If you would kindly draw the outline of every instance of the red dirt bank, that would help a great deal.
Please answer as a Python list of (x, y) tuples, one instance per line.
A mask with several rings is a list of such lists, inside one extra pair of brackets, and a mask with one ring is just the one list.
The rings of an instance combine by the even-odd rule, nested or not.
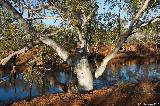
[(160, 91), (159, 93), (160, 83), (154, 83), (154, 84), (150, 82), (142, 82), (140, 83), (135, 85), (131, 84), (125, 85), (121, 85), (117, 87), (106, 87), (99, 90), (90, 91), (89, 93), (77, 94), (64, 93), (56, 94), (52, 94), (40, 97), (35, 98), (30, 101), (23, 100), (12, 104), (12, 106), (87, 106), (85, 105), (90, 106), (140, 106), (149, 105), (156, 106), (160, 105)]
[[(52, 94), (48, 95), (34, 98), (30, 101), (24, 100), (16, 102), (10, 105), (17, 106), (41, 106), (45, 105), (52, 106), (81, 106), (85, 105), (90, 106), (113, 106), (111, 105), (120, 106), (135, 106), (139, 105), (141, 106), (148, 105), (152, 105), (152, 104), (156, 106), (160, 105), (160, 83), (156, 83), (142, 82), (142, 83), (134, 85), (124, 85), (116, 87), (106, 87), (99, 90), (89, 91), (91, 92), (80, 94), (72, 94), (68, 93)], [(129, 53), (135, 53), (142, 54), (147, 53), (150, 55), (155, 54), (157, 50), (151, 49), (153, 48), (146, 49), (143, 47), (138, 47), (142, 49), (135, 48), (134, 46), (125, 46), (125, 51), (121, 50), (117, 56), (120, 57), (124, 57)], [(23, 56), (19, 56), (17, 60), (18, 65), (23, 64), (24, 64), (32, 58), (39, 50), (39, 48), (34, 48), (34, 49), (27, 51)], [(106, 47), (102, 47), (98, 50), (99, 55), (105, 56), (112, 49), (112, 45), (110, 48)]]

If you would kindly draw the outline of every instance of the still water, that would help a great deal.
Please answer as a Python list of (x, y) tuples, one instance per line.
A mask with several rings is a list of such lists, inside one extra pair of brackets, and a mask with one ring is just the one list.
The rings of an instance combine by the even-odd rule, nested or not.
[[(16, 79), (12, 79), (15, 81), (11, 81), (9, 77), (9, 71), (11, 70), (0, 70), (0, 104), (2, 104), (15, 101), (17, 100), (26, 99), (42, 95), (64, 92), (61, 88), (61, 86), (65, 85), (68, 81), (72, 80), (73, 76), (72, 73), (62, 70), (58, 71), (52, 70), (46, 73), (39, 73), (34, 75), (32, 81), (28, 80), (30, 79), (30, 74), (25, 73), (21, 73), (23, 72), (23, 70), (16, 75)], [(147, 59), (122, 59), (115, 61), (111, 61), (111, 62), (107, 67), (104, 73), (100, 78), (96, 79), (94, 79), (94, 89), (99, 89), (106, 86), (113, 86), (119, 83), (137, 83), (143, 79), (147, 79), (151, 81), (159, 81), (160, 79), (160, 61), (157, 59), (149, 58)], [(32, 83), (32, 85), (29, 84)]]

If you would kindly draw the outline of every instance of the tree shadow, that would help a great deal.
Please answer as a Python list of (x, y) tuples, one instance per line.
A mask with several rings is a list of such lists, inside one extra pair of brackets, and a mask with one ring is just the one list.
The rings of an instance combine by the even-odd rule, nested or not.
[[(88, 104), (92, 106), (92, 105), (97, 106), (99, 105), (104, 106), (113, 106), (111, 105), (118, 106), (135, 106), (139, 105), (143, 106), (145, 104), (151, 104), (151, 105), (155, 103), (160, 103), (159, 100), (160, 95), (159, 90), (160, 88), (159, 83), (155, 84), (156, 83), (144, 82), (139, 82), (138, 84), (130, 85), (125, 85), (122, 87), (114, 89), (113, 91), (109, 93), (109, 92), (105, 94), (102, 94), (102, 92), (100, 92), (93, 96), (93, 97), (89, 102)], [(146, 90), (145, 86), (150, 86), (151, 88), (147, 88), (152, 91), (152, 87), (153, 85), (154, 91), (152, 92), (145, 92), (145, 88)], [(144, 86), (144, 83), (148, 85), (146, 85)]]

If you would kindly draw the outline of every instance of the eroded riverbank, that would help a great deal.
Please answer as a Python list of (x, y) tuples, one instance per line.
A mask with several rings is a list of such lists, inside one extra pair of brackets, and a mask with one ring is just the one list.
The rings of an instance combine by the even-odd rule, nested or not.
[(123, 84), (116, 87), (105, 87), (99, 90), (97, 90), (91, 91), (87, 93), (77, 94), (64, 93), (58, 94), (52, 94), (40, 97), (35, 98), (30, 101), (25, 100), (16, 102), (17, 103), (10, 104), (13, 106), (34, 106), (32, 105), (41, 106), (65, 106), (108, 106), (138, 106), (151, 105), (156, 106), (160, 105), (160, 89), (159, 91), (160, 86), (160, 82), (155, 83), (151, 82), (143, 81), (138, 84)]

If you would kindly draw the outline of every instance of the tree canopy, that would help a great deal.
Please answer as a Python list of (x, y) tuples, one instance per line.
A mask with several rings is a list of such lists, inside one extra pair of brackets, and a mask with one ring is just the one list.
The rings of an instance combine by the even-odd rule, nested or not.
[[(61, 59), (76, 69), (75, 70), (80, 86), (86, 90), (90, 90), (93, 89), (93, 80), (90, 67), (89, 68), (88, 57), (89, 52), (88, 48), (92, 45), (99, 44), (103, 45), (110, 44), (116, 44), (115, 48), (105, 57), (100, 65), (95, 72), (95, 77), (97, 78), (102, 75), (105, 69), (108, 62), (112, 59), (122, 46), (125, 41), (132, 35), (136, 33), (140, 33), (144, 32), (147, 33), (148, 29), (154, 32), (155, 28), (160, 17), (160, 0), (104, 0), (100, 1), (96, 0), (0, 0), (0, 17), (0, 23), (1, 25), (0, 30), (0, 34), (1, 46), (2, 50), (0, 53), (3, 53), (4, 50), (8, 48), (14, 51), (19, 49), (23, 47), (27, 47), (29, 49), (36, 45), (42, 45), (42, 42), (48, 46), (42, 46), (45, 51), (50, 51), (51, 47)], [(76, 48), (76, 60), (72, 59), (70, 55), (72, 49)]]

